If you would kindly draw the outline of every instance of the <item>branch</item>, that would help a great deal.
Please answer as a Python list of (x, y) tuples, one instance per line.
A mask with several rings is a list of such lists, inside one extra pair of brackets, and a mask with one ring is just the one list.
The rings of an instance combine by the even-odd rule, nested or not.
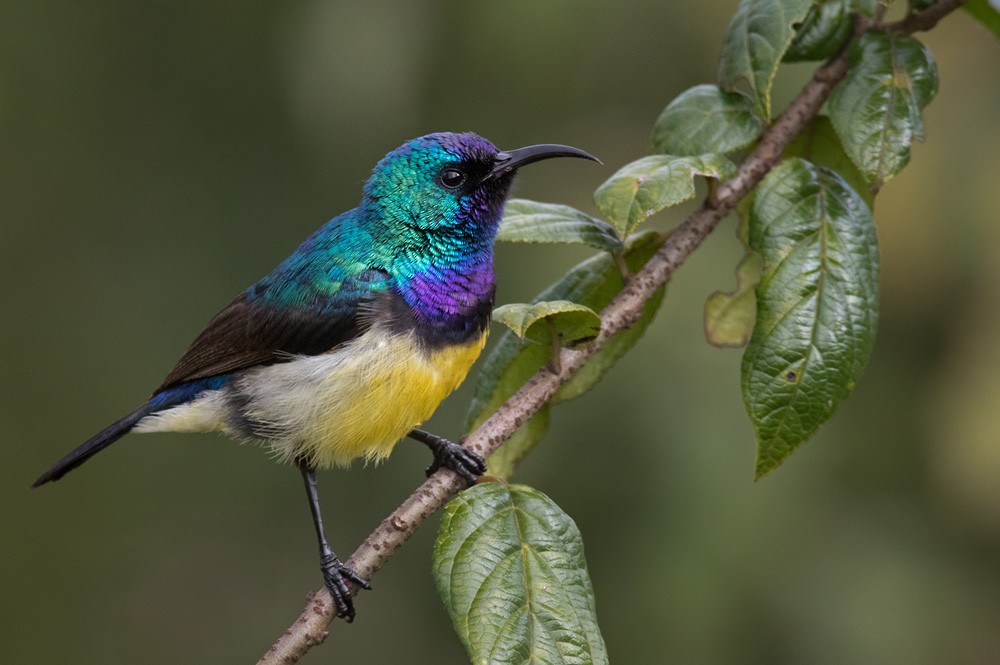
[[(761, 180), (780, 161), (782, 153), (792, 140), (818, 112), (833, 88), (847, 74), (848, 60), (846, 48), (819, 68), (774, 124), (763, 134), (756, 148), (740, 165), (736, 176), (718, 186), (702, 205), (672, 232), (658, 251), (641, 270), (629, 277), (624, 288), (601, 313), (602, 328), (594, 342), (581, 349), (562, 349), (558, 361), (541, 369), (465, 440), (464, 445), (486, 458), (509, 438), (616, 333), (636, 323), (647, 300), (676, 271), (718, 224)], [(441, 469), (432, 475), (369, 535), (346, 562), (361, 575), (369, 579), (434, 511), (441, 507), (462, 489), (463, 481), (449, 469)], [(334, 608), (328, 591), (324, 588), (310, 596), (307, 606), (299, 617), (261, 658), (257, 665), (294, 664), (311, 648), (325, 639)], [(928, 29), (967, 0), (941, 0), (926, 10), (884, 27), (892, 31), (909, 32)]]
[(888, 24), (886, 28), (891, 31), (907, 33), (930, 30), (944, 17), (969, 1), (967, 0), (939, 0), (939, 1), (920, 12), (910, 11), (905, 18), (895, 23)]

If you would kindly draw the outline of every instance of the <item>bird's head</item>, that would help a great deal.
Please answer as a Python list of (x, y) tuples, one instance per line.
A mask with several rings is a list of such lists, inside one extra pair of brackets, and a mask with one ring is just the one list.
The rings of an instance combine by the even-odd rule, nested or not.
[(502, 151), (489, 141), (473, 133), (435, 133), (411, 140), (389, 153), (376, 165), (366, 186), (361, 208), (387, 224), (390, 229), (403, 233), (408, 229), (420, 237), (447, 235), (491, 244), (515, 175), (520, 166), (554, 157), (576, 157), (598, 161), (594, 156), (571, 146), (546, 144)]

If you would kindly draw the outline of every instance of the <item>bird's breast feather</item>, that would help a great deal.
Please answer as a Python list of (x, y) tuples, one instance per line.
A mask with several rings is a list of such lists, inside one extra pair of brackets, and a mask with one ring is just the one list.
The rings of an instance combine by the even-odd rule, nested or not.
[(388, 455), (395, 443), (412, 429), (430, 417), (442, 400), (459, 386), (483, 348), (485, 335), (467, 343), (430, 350), (412, 334), (396, 334), (377, 325), (357, 338), (327, 354), (297, 358), (289, 362), (249, 370), (237, 382), (235, 388), (243, 394), (246, 417), (253, 421), (270, 424), (273, 433), (272, 444), (281, 455), (292, 457), (305, 456), (318, 466), (344, 465), (358, 457), (380, 459)]

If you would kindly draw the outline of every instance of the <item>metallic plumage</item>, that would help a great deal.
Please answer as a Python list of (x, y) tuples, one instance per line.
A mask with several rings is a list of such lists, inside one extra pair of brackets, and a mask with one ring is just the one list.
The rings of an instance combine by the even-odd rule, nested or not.
[(240, 439), (262, 442), (281, 458), (298, 464), (305, 481), (321, 553), (321, 569), (340, 616), (353, 620), (354, 610), (348, 580), (368, 589), (367, 582), (335, 556), (326, 539), (316, 491), (315, 469), (332, 465), (346, 465), (356, 458), (383, 459), (407, 433), (432, 447), (436, 466), (445, 464), (471, 482), (486, 469), (484, 460), (454, 443), (416, 429), (462, 381), (484, 346), (494, 294), (492, 245), (517, 167), (551, 156), (592, 157), (574, 148), (547, 144), (505, 152), (475, 134), (438, 133), (411, 140), (385, 156), (374, 168), (358, 207), (336, 217), (316, 231), (270, 273), (248, 288), (209, 322), (149, 400), (66, 455), (34, 482), (36, 486), (58, 479), (130, 431), (222, 431)]

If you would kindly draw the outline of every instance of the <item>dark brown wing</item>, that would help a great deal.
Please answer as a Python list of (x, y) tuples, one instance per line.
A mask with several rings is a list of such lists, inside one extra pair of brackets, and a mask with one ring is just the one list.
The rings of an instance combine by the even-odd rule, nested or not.
[(360, 335), (364, 330), (366, 317), (358, 317), (358, 305), (321, 311), (304, 307), (284, 307), (264, 306), (248, 300), (245, 292), (214, 317), (185, 353), (157, 391), (161, 391), (187, 381), (226, 373), (254, 366), (287, 361), (294, 355), (315, 355), (323, 353)]

